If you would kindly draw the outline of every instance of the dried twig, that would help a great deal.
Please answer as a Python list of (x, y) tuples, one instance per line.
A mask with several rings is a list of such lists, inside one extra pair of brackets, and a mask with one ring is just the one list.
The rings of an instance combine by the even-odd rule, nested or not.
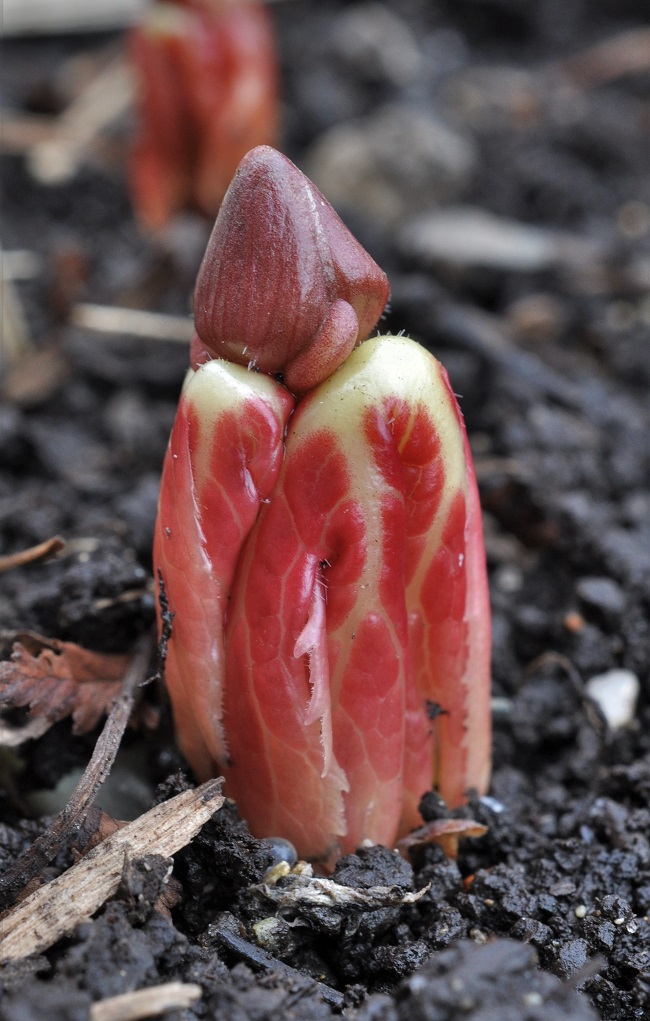
[[(280, 974), (286, 979), (298, 978), (304, 980), (306, 976), (291, 966), (273, 957), (264, 950), (256, 946), (230, 930), (226, 926), (216, 922), (207, 929), (209, 938), (214, 939), (221, 948), (229, 951), (255, 969)], [(314, 980), (314, 986), (321, 997), (326, 1003), (340, 1010), (344, 1005), (344, 998), (342, 993), (321, 982)]]
[(120, 117), (131, 105), (133, 94), (133, 82), (129, 67), (121, 55), (105, 67), (53, 123), (50, 137), (40, 140), (28, 150), (28, 163), (35, 178), (43, 183), (51, 184), (64, 182), (73, 176), (90, 145), (104, 129)]
[(195, 790), (186, 791), (157, 806), (95, 847), (82, 860), (52, 882), (40, 888), (7, 913), (0, 923), (0, 961), (13, 960), (46, 950), (83, 920), (92, 916), (119, 887), (126, 857), (135, 858), (153, 854), (169, 857), (192, 840), (202, 827), (221, 806), (224, 800), (220, 793), (222, 779), (210, 780)]
[(193, 338), (193, 324), (190, 318), (127, 308), (82, 303), (75, 306), (71, 316), (72, 325), (102, 333), (115, 334), (126, 334), (160, 340), (187, 343)]
[(56, 135), (57, 119), (51, 116), (17, 113), (2, 110), (2, 131), (0, 135), (0, 152), (17, 155), (21, 155), (38, 144), (51, 141)]
[(3, 31), (5, 35), (17, 35), (54, 32), (89, 31), (113, 28), (120, 28), (136, 19), (146, 7), (146, 0), (112, 0), (111, 4), (102, 0), (11, 0), (3, 0)]
[(199, 985), (176, 982), (170, 982), (161, 985), (115, 996), (94, 1003), (90, 1009), (90, 1021), (139, 1021), (139, 1019), (153, 1017), (172, 1010), (181, 1010), (190, 1006), (202, 996), (202, 990)]
[(560, 72), (569, 77), (581, 88), (592, 88), (618, 79), (631, 74), (647, 72), (650, 68), (650, 28), (635, 29), (623, 32), (570, 57), (558, 65)]
[[(3, 36), (58, 33), (83, 32), (122, 28), (136, 21), (146, 9), (148, 0), (53, 0), (3, 0), (1, 5), (3, 18)], [(283, 0), (269, 0), (274, 4)]]
[(3, 556), (0, 556), (0, 573), (41, 560), (51, 555), (55, 555), (62, 551), (65, 546), (65, 541), (59, 536), (55, 536), (35, 546), (20, 551), (16, 553)]
[(115, 759), (121, 739), (133, 709), (136, 691), (143, 681), (151, 653), (151, 640), (148, 636), (139, 643), (124, 680), (121, 695), (116, 701), (107, 719), (87, 767), (65, 808), (61, 811), (52, 824), (0, 878), (0, 904), (4, 905), (37, 874), (55, 856), (62, 846), (80, 827), (101, 786), (108, 775)]

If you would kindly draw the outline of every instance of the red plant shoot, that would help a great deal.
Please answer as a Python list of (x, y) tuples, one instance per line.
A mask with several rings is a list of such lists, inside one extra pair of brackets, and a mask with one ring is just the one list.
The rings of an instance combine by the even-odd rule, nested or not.
[(154, 556), (174, 618), (165, 673), (181, 748), (200, 779), (220, 772), (255, 835), (279, 835), (293, 841), (301, 855), (328, 864), (366, 840), (390, 845), (422, 822), (416, 806), (433, 784), (452, 807), (462, 803), (469, 788), (486, 791), (490, 760), (489, 668), (490, 622), (479, 501), (463, 421), (443, 368), (425, 349), (403, 336), (366, 339), (381, 314), (389, 292), (385, 276), (357, 243), (317, 189), (283, 155), (261, 146), (243, 159), (221, 208), (198, 279), (193, 367), (185, 384), (163, 471)]
[(129, 35), (129, 50), (136, 77), (138, 125), (130, 165), (130, 188), (136, 212), (144, 225), (153, 229), (163, 227), (177, 211), (190, 207), (214, 217), (240, 160), (253, 145), (276, 142), (279, 116), (277, 59), (270, 15), (259, 0), (158, 0)]

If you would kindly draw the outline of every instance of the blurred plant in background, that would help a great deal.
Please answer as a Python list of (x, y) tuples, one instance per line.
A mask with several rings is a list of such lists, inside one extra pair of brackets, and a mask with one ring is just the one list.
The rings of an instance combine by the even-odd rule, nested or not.
[(128, 46), (136, 77), (138, 127), (130, 164), (130, 189), (136, 212), (142, 224), (154, 230), (163, 226), (182, 208), (193, 208), (214, 217), (241, 156), (258, 144), (278, 142), (278, 79), (276, 51), (271, 21), (266, 8), (255, 0), (163, 0), (152, 5), (128, 35)]

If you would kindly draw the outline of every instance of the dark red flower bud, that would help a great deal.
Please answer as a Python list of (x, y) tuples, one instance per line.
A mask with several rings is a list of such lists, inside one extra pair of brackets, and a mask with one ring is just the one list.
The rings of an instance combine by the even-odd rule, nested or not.
[(389, 288), (387, 277), (355, 239), (317, 188), (284, 156), (269, 146), (258, 146), (243, 158), (224, 199), (200, 270), (195, 293), (195, 318), (198, 335), (212, 355), (275, 374), (282, 373), (288, 387), (295, 393), (305, 393), (329, 376), (345, 359), (358, 342), (368, 337), (387, 303)]

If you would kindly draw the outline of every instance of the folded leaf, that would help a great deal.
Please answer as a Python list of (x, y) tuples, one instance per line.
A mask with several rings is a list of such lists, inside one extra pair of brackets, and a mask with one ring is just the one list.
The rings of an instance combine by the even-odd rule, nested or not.
[(389, 844), (419, 822), (418, 799), (434, 784), (451, 804), (461, 803), (469, 786), (485, 790), (489, 768), (489, 611), (477, 496), (461, 416), (441, 365), (420, 346), (404, 337), (383, 337), (364, 342), (332, 377), (304, 398), (289, 420), (294, 401), (274, 380), (217, 360), (193, 372), (184, 391), (165, 466), (155, 549), (174, 619), (166, 672), (182, 748), (199, 776), (223, 770), (228, 789), (257, 835), (279, 834), (293, 841), (302, 855), (328, 862), (366, 840)]
[(217, 359), (188, 374), (173, 429), (162, 477), (154, 544), (154, 562), (161, 574), (169, 610), (174, 615), (164, 674), (173, 705), (179, 744), (201, 779), (222, 771), (229, 756), (222, 723), (224, 671), (223, 627), (234, 573), (244, 540), (255, 522), (262, 502), (271, 491), (280, 467), (284, 432), (294, 401), (290, 394), (271, 378), (253, 373)]
[[(475, 482), (467, 466), (463, 424), (443, 369), (425, 350), (406, 338), (386, 337), (365, 342), (330, 379), (301, 401), (290, 424), (284, 461), (269, 504), (263, 508), (247, 542), (236, 574), (227, 628), (224, 718), (232, 762), (226, 770), (227, 787), (256, 832), (287, 835), (305, 855), (326, 860), (367, 840), (392, 844), (398, 834), (419, 823), (418, 800), (435, 783), (449, 803), (460, 803), (468, 787), (485, 788), (489, 769), (489, 614)], [(441, 706), (444, 712), (434, 723), (427, 712), (430, 702)]]

